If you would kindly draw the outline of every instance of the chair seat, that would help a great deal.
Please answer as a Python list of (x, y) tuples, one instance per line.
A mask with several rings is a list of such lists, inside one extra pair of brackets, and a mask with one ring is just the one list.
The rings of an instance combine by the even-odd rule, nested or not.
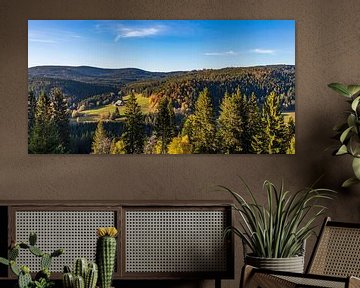
[(285, 280), (293, 283), (297, 285), (294, 287), (302, 287), (304, 286), (309, 287), (307, 286), (316, 287), (337, 288), (345, 288), (346, 286), (346, 278), (345, 278), (341, 281), (337, 281), (328, 279), (310, 278), (307, 277), (305, 278), (293, 276), (280, 276), (280, 275), (276, 277), (278, 277)]
[[(254, 288), (252, 287), (271, 288), (275, 287), (290, 288), (318, 287), (327, 288), (336, 288), (359, 287), (360, 283), (360, 279), (356, 277), (337, 277), (320, 275), (310, 274), (303, 274), (287, 272), (277, 272), (263, 269), (259, 269), (248, 265), (244, 267), (244, 273), (252, 277), (247, 277), (248, 281), (246, 283), (244, 287)], [(348, 286), (350, 281), (354, 286)]]

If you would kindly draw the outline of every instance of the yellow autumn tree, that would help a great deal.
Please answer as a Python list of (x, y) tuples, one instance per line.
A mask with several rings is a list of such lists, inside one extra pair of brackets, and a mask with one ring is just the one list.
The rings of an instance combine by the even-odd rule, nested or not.
[(168, 154), (191, 154), (192, 152), (192, 146), (189, 140), (188, 134), (184, 136), (174, 137), (168, 146)]

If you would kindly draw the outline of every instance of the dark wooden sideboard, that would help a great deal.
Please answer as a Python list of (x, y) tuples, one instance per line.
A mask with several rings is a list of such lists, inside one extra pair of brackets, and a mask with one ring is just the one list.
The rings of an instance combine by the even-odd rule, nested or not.
[[(94, 261), (96, 237), (96, 227), (103, 226), (115, 226), (119, 230), (116, 269), (114, 276), (114, 283), (121, 282), (131, 283), (135, 281), (162, 280), (162, 281), (215, 279), (215, 287), (221, 287), (221, 279), (234, 279), (234, 241), (233, 236), (223, 237), (223, 230), (232, 224), (233, 214), (230, 203), (219, 201), (165, 201), (161, 202), (117, 201), (4, 201), (0, 203), (0, 256), (6, 256), (8, 247), (12, 240), (21, 241), (27, 240), (28, 233), (35, 230), (38, 234), (38, 245), (45, 251), (64, 247), (65, 253), (53, 262), (51, 267), (53, 279), (60, 279), (63, 265), (71, 265), (76, 257), (84, 256)], [(0, 286), (4, 288), (15, 281), (14, 274), (5, 266), (0, 264)], [(38, 260), (24, 253), (19, 256), (19, 260), (29, 265), (32, 270), (36, 272)], [(61, 286), (57, 280), (57, 286)]]

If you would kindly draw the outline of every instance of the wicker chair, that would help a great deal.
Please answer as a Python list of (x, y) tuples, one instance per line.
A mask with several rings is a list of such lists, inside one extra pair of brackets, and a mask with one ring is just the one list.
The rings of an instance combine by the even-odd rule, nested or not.
[(326, 218), (321, 230), (321, 232), (316, 244), (305, 274), (273, 271), (255, 268), (248, 265), (244, 266), (241, 279), (240, 287), (245, 288), (268, 288), (283, 287), (287, 288), (294, 287), (312, 287), (351, 288), (360, 287), (360, 270), (360, 224), (333, 222), (330, 218)]

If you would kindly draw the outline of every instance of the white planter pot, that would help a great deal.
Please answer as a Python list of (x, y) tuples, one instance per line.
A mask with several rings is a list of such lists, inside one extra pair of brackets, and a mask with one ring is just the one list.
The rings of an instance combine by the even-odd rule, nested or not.
[(250, 255), (246, 255), (245, 259), (245, 263), (252, 266), (259, 268), (272, 270), (277, 271), (295, 272), (299, 273), (303, 273), (304, 271), (304, 256), (298, 256), (286, 258), (269, 258), (255, 257)]

